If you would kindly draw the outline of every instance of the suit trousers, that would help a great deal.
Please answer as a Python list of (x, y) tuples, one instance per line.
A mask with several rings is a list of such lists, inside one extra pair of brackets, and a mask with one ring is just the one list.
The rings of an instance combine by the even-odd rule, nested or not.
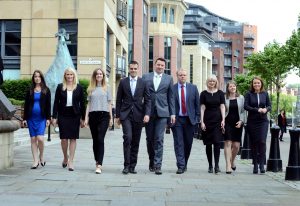
[(135, 168), (137, 163), (139, 147), (140, 139), (141, 138), (142, 126), (143, 126), (142, 122), (134, 122), (131, 114), (129, 118), (126, 119), (121, 121), (122, 125), (123, 135), (123, 143), (124, 163), (124, 167), (131, 168)]
[(147, 139), (146, 137), (147, 143), (147, 149), (149, 157), (149, 162), (150, 160), (149, 166), (157, 168), (161, 168), (163, 155), (164, 134), (167, 123), (168, 118), (164, 117), (152, 116), (150, 120), (146, 126), (146, 133)]
[(93, 148), (94, 156), (96, 163), (102, 165), (103, 161), (104, 153), (104, 140), (106, 133), (108, 129), (110, 117), (109, 112), (101, 111), (96, 111), (94, 112), (90, 112), (89, 115), (89, 125), (93, 140)]
[(189, 117), (185, 116), (187, 117), (178, 117), (177, 116), (175, 126), (171, 127), (173, 134), (174, 143), (174, 147), (177, 163), (177, 167), (184, 170), (187, 165), (191, 150), (193, 141), (193, 138), (195, 130), (195, 126), (190, 123)]

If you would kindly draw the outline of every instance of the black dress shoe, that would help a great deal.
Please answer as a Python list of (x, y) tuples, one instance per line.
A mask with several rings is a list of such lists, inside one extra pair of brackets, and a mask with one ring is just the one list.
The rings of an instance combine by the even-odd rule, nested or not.
[(155, 170), (153, 166), (149, 166), (149, 170), (150, 172), (154, 172)]
[(175, 173), (178, 174), (183, 174), (184, 173), (184, 169), (178, 168), (177, 172)]
[(72, 167), (68, 168), (69, 171), (74, 171), (74, 168), (70, 168)]
[(36, 166), (32, 166), (31, 169), (37, 169), (39, 165), (39, 162)]
[(137, 174), (137, 171), (133, 168), (129, 168), (129, 173), (136, 174)]
[(208, 169), (208, 173), (213, 173), (213, 167), (209, 167)]
[(215, 167), (214, 170), (215, 170), (215, 174), (219, 174), (217, 173), (221, 172), (219, 168), (220, 167)]
[(155, 171), (156, 176), (157, 175), (161, 175), (162, 173), (161, 168), (156, 168)]
[(124, 174), (128, 174), (129, 172), (129, 168), (125, 167), (122, 172)]
[(231, 171), (226, 171), (226, 174), (231, 174), (233, 172)]
[(265, 173), (265, 170), (264, 165), (260, 165), (260, 173), (263, 174)]
[(253, 170), (253, 174), (258, 174), (258, 166), (256, 165), (254, 165)]

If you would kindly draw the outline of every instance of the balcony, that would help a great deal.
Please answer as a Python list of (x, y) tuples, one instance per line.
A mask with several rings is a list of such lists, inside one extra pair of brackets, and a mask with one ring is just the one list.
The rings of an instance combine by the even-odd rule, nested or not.
[(213, 65), (217, 65), (218, 63), (218, 59), (212, 59), (212, 63)]
[(124, 56), (118, 55), (117, 56), (116, 72), (116, 75), (120, 77), (121, 78), (125, 77), (126, 75), (126, 58)]
[(249, 39), (254, 40), (255, 39), (255, 35), (251, 34), (245, 34), (244, 37), (244, 39)]
[(232, 66), (232, 62), (225, 61), (224, 64), (224, 66), (228, 66), (231, 67)]
[(247, 57), (253, 54), (253, 52), (244, 52), (244, 57)]
[(122, 27), (126, 25), (127, 23), (127, 4), (121, 0), (118, 0), (117, 3), (117, 16), (116, 16), (120, 26)]
[(223, 77), (224, 76), (226, 78), (232, 78), (232, 76), (231, 71), (224, 71)]
[(232, 55), (232, 50), (228, 49), (224, 50), (224, 55)]
[(249, 43), (246, 43), (244, 46), (244, 48), (248, 48), (253, 49), (255, 48), (253, 44)]

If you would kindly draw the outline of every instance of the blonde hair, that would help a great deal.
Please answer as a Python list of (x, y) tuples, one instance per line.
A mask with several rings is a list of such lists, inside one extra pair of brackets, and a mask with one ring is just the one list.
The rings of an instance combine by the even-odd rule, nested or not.
[(73, 68), (69, 67), (65, 69), (63, 77), (63, 90), (66, 90), (67, 88), (67, 82), (65, 77), (67, 72), (69, 72), (73, 73), (73, 77), (74, 77), (73, 79), (72, 90), (75, 90), (77, 86), (78, 82), (78, 79), (76, 71)]
[(215, 88), (218, 89), (219, 87), (219, 83), (217, 77), (214, 75), (212, 75), (208, 77), (206, 81), (206, 86), (208, 86), (208, 82), (212, 80), (216, 81)]
[(104, 91), (106, 91), (107, 87), (106, 80), (106, 75), (103, 69), (101, 68), (96, 68), (93, 72), (92, 76), (91, 77), (89, 85), (87, 89), (87, 91), (88, 95), (92, 95), (91, 94), (95, 89), (97, 85), (97, 83), (96, 76), (98, 71), (100, 70), (102, 72), (103, 76), (103, 78), (101, 82), (101, 85)]

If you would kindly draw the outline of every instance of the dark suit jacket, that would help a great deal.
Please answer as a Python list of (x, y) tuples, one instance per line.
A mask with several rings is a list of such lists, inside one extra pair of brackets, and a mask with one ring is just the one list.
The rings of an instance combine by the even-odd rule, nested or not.
[[(63, 84), (58, 84), (55, 95), (55, 98), (53, 108), (53, 113), (52, 115), (54, 119), (57, 119), (57, 116), (61, 114), (63, 114), (64, 108), (66, 107), (67, 99), (67, 90), (64, 91), (62, 90)], [(73, 91), (72, 100), (72, 105), (74, 112), (76, 115), (80, 115), (83, 120), (85, 117), (85, 111), (84, 96), (83, 89), (81, 85), (77, 84), (77, 86), (75, 90)]]
[[(147, 82), (151, 96), (151, 116), (157, 115), (159, 117), (170, 117), (170, 115), (175, 115), (174, 97), (172, 88), (173, 86), (173, 80), (172, 76), (166, 74), (162, 74), (161, 81), (157, 90), (158, 91), (155, 91), (153, 82), (154, 74), (153, 72), (143, 75), (143, 79)], [(155, 111), (156, 109), (156, 113), (155, 115)]]
[(130, 83), (130, 79), (131, 78), (127, 77), (123, 79), (120, 82), (117, 93), (116, 108), (116, 118), (120, 118), (120, 120), (124, 120), (127, 119), (131, 111), (133, 112), (133, 120), (136, 122), (143, 122), (144, 115), (149, 115), (150, 117), (151, 105), (149, 89), (146, 83), (142, 78), (138, 78), (136, 83), (136, 87), (135, 92), (133, 97), (131, 93)]
[[(198, 90), (196, 86), (190, 83), (186, 83), (186, 101), (187, 115), (192, 125), (195, 125), (200, 122), (200, 103), (199, 94)], [(173, 91), (175, 98), (175, 107), (176, 117), (180, 116), (179, 115), (180, 109), (180, 103), (181, 99), (179, 99), (178, 88), (178, 83), (177, 83), (173, 85)]]
[[(40, 100), (39, 102), (41, 110), (42, 117), (47, 118), (45, 119), (50, 120), (51, 118), (51, 94), (49, 89), (47, 87), (47, 92), (44, 94), (42, 91), (41, 94)], [(33, 105), (34, 105), (34, 94), (29, 91), (31, 90), (28, 90), (25, 97), (24, 111), (24, 115), (23, 119), (26, 120), (27, 120), (31, 117)]]
[(248, 91), (245, 96), (244, 109), (248, 111), (248, 124), (250, 119), (252, 121), (259, 120), (267, 120), (267, 113), (263, 114), (259, 113), (258, 110), (260, 108), (267, 108), (268, 113), (270, 110), (271, 112), (271, 102), (270, 102), (268, 93), (264, 91), (259, 93), (259, 98), (260, 102), (258, 106), (258, 101), (257, 94), (254, 92)]

